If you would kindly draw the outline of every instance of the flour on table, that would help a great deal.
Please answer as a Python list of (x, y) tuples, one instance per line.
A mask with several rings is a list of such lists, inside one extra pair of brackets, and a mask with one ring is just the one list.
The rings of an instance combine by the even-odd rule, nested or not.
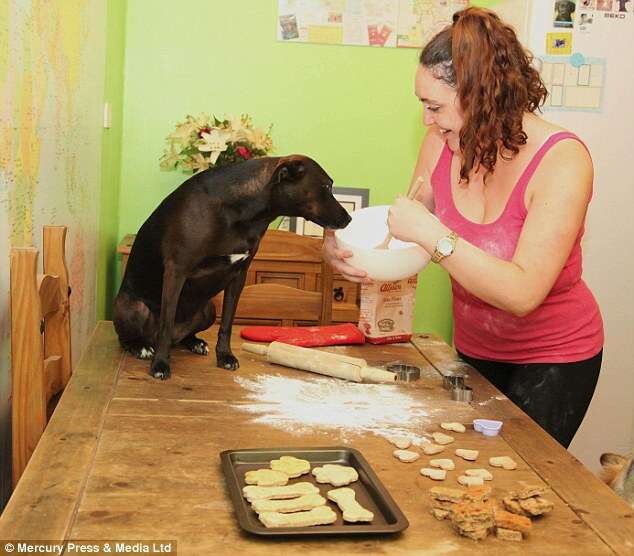
[(413, 397), (404, 392), (397, 385), (354, 383), (331, 378), (313, 377), (302, 379), (278, 375), (261, 374), (252, 378), (234, 377), (235, 381), (247, 391), (245, 400), (251, 402), (231, 405), (235, 409), (255, 414), (254, 422), (269, 425), (294, 434), (310, 433), (318, 429), (334, 429), (339, 431), (344, 439), (347, 435), (370, 433), (385, 437), (392, 437), (396, 435), (407, 435), (418, 445), (429, 441), (411, 432), (422, 429), (430, 410)]

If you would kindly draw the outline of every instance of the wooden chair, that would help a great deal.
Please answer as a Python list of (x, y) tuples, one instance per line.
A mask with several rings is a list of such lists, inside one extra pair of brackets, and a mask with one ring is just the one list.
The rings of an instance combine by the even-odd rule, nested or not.
[(58, 398), (71, 376), (71, 348), (68, 274), (64, 256), (67, 227), (62, 226), (45, 226), (43, 232), (44, 274), (37, 274), (38, 251), (32, 247), (11, 248), (10, 265), (12, 390), (12, 473), (14, 488), (22, 474), (53, 411)]
[[(234, 321), (237, 324), (264, 324), (285, 326), (327, 324), (332, 323), (332, 309), (333, 275), (331, 267), (322, 259), (322, 239), (298, 235), (292, 232), (269, 230), (262, 239), (258, 252), (250, 267), (246, 284), (241, 296)], [(222, 294), (216, 297), (217, 314), (221, 314)], [(276, 261), (280, 266), (279, 270), (275, 269)], [(289, 260), (294, 261), (291, 266)]]

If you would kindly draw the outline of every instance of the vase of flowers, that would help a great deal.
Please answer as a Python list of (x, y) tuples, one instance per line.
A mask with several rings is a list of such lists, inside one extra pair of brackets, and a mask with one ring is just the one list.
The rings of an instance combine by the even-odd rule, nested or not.
[(167, 145), (160, 159), (160, 168), (167, 171), (178, 169), (190, 173), (195, 173), (210, 168), (264, 156), (274, 150), (270, 133), (272, 126), (266, 131), (253, 126), (250, 116), (244, 114), (239, 117), (220, 120), (212, 115), (202, 114), (197, 117), (188, 115), (183, 122), (177, 123), (176, 128), (166, 139)]

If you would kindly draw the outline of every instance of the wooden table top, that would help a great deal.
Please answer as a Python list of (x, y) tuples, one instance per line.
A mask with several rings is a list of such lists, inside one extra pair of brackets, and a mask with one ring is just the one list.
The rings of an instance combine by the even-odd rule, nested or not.
[[(296, 431), (256, 422), (257, 415), (243, 410), (251, 401), (236, 378), (251, 379), (268, 374), (310, 381), (318, 375), (271, 365), (240, 349), (239, 327), (235, 327), (232, 347), (242, 366), (234, 373), (215, 368), (214, 359), (175, 349), (172, 353), (172, 378), (164, 383), (148, 377), (148, 362), (140, 361), (121, 353), (111, 322), (100, 322), (20, 482), (0, 520), (0, 540), (87, 540), (177, 540), (178, 555), (244, 554), (269, 556), (284, 548), (307, 554), (505, 554), (591, 555), (634, 554), (634, 511), (474, 370), (467, 381), (475, 390), (472, 404), (452, 402), (437, 370), (456, 366), (456, 354), (445, 342), (433, 336), (418, 333), (409, 344), (382, 346), (369, 345), (330, 349), (366, 359), (372, 365), (401, 359), (421, 367), (421, 381), (395, 386), (432, 410), (427, 417), (409, 425), (414, 434), (437, 432), (441, 421), (471, 422), (472, 418), (496, 418), (505, 421), (501, 436), (487, 438), (469, 429), (465, 434), (451, 433), (456, 439), (447, 454), (457, 447), (480, 450), (479, 461), (471, 465), (451, 455), (457, 466), (444, 483), (437, 483), (418, 474), (430, 458), (424, 455), (414, 464), (401, 463), (392, 456), (393, 446), (377, 434), (348, 432), (340, 428)], [(243, 532), (238, 526), (220, 466), (219, 453), (228, 449), (345, 445), (361, 451), (411, 523), (403, 533), (391, 536), (262, 538)], [(493, 492), (498, 498), (522, 484), (545, 484), (552, 490), (545, 496), (556, 504), (552, 513), (533, 522), (533, 531), (522, 543), (504, 542), (493, 537), (477, 542), (458, 536), (447, 521), (438, 521), (430, 514), (429, 489), (439, 484), (459, 487), (454, 479), (463, 468), (484, 466), (493, 455), (510, 455), (519, 463), (516, 471), (494, 469)], [(215, 328), (203, 335), (215, 346)]]

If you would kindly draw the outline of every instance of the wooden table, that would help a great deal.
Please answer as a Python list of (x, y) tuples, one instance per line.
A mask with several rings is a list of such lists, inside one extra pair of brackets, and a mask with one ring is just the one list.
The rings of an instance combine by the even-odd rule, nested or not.
[[(491, 554), (574, 555), (634, 554), (634, 511), (474, 371), (467, 382), (474, 387), (474, 403), (451, 402), (437, 371), (456, 364), (456, 353), (444, 342), (429, 335), (417, 335), (410, 344), (332, 348), (377, 364), (401, 359), (422, 367), (421, 381), (400, 387), (434, 410), (427, 421), (412, 424), (419, 433), (436, 431), (441, 420), (469, 422), (476, 417), (503, 419), (504, 426), (501, 437), (488, 438), (469, 430), (452, 445), (481, 450), (478, 465), (484, 466), (491, 455), (510, 455), (520, 464), (516, 471), (494, 470), (494, 494), (500, 495), (523, 483), (549, 485), (554, 512), (534, 522), (531, 536), (520, 544), (489, 538), (478, 543), (456, 535), (447, 521), (439, 522), (431, 516), (427, 490), (437, 484), (417, 473), (429, 458), (408, 465), (394, 460), (391, 444), (375, 434), (346, 435), (342, 430), (322, 430), (300, 435), (254, 422), (254, 415), (235, 408), (250, 403), (235, 378), (272, 373), (311, 381), (316, 376), (257, 361), (257, 357), (242, 352), (236, 329), (232, 345), (242, 364), (237, 374), (217, 369), (212, 359), (177, 350), (172, 351), (172, 379), (163, 383), (148, 376), (148, 363), (121, 354), (111, 322), (100, 322), (0, 522), (0, 540), (12, 539), (177, 540), (179, 555), (270, 554), (293, 550), (307, 554)], [(217, 456), (223, 450), (261, 447), (342, 445), (346, 438), (349, 445), (361, 451), (410, 521), (409, 529), (393, 537), (264, 539), (243, 533), (237, 525)], [(215, 344), (215, 329), (207, 332), (211, 345)], [(459, 470), (469, 465), (454, 456)], [(454, 485), (455, 471), (445, 483)]]

